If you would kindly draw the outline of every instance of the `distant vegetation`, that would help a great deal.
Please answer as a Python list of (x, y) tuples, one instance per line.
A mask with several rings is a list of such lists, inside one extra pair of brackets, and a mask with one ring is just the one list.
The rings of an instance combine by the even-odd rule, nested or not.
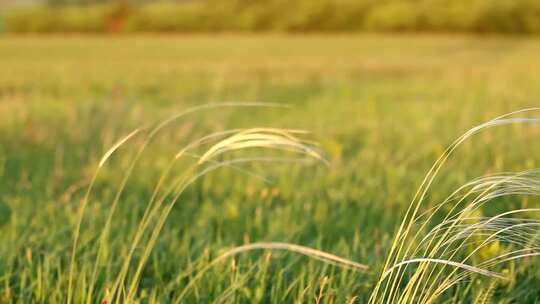
[(519, 0), (509, 1), (487, 0), (385, 0), (381, 1), (369, 0), (235, 0), (228, 1), (210, 0), (160, 1), (118, 1), (111, 4), (103, 1), (60, 1), (56, 0), (23, 7), (5, 9), (3, 30), (12, 33), (38, 33), (61, 32), (90, 33), (123, 32), (274, 32), (340, 32), (363, 31), (416, 32), (422, 31), (437, 32), (505, 33), (527, 34), (540, 32), (540, 0)]

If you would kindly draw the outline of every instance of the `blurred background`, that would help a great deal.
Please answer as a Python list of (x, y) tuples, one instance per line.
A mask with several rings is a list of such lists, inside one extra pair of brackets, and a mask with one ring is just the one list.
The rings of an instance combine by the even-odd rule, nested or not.
[[(115, 196), (137, 150), (144, 142), (143, 134), (134, 137), (114, 155), (100, 173), (83, 222), (74, 283), (74, 303), (101, 302), (118, 273), (159, 176), (182, 146), (211, 132), (234, 128), (269, 126), (310, 130), (309, 138), (320, 143), (331, 165), (317, 166), (252, 164), (242, 168), (268, 178), (267, 182), (227, 169), (206, 176), (188, 188), (172, 211), (145, 266), (135, 298), (141, 303), (166, 303), (176, 300), (192, 271), (201, 271), (222, 249), (257, 241), (286, 241), (313, 247), (370, 265), (374, 273), (360, 274), (290, 254), (253, 254), (211, 269), (187, 296), (187, 302), (264, 303), (309, 302), (324, 289), (323, 303), (365, 303), (405, 210), (427, 170), (450, 142), (473, 126), (507, 112), (540, 105), (540, 0), (186, 0), (180, 1), (0, 0), (0, 245), (0, 272), (0, 303), (65, 303), (73, 229), (81, 199), (104, 151), (135, 128), (155, 124), (189, 107), (209, 103), (236, 102), (271, 102), (291, 108), (248, 108), (208, 110), (177, 121), (161, 131), (138, 161), (123, 193)], [(537, 126), (514, 125), (483, 132), (464, 144), (443, 169), (428, 196), (429, 203), (439, 201), (468, 180), (488, 173), (534, 169), (540, 164)], [(540, 270), (533, 260), (509, 266), (512, 281), (489, 287), (488, 294), (501, 303), (534, 303), (539, 300)], [(482, 295), (481, 280), (476, 280), (444, 297), (449, 303), (470, 302)], [(115, 197), (119, 198), (101, 262), (93, 277), (98, 249), (96, 243)], [(533, 200), (519, 199), (478, 212), (478, 217), (505, 208), (534, 206)], [(94, 282), (95, 299), (88, 292), (88, 282)], [(147, 244), (148, 230), (140, 244)]]
[(295, 1), (279, 0), (233, 0), (229, 1), (209, 0), (187, 0), (165, 1), (133, 0), (20, 0), (14, 1), (0, 0), (2, 32), (11, 33), (41, 33), (62, 32), (85, 33), (152, 32), (177, 32), (182, 33), (205, 32), (291, 32), (295, 33), (316, 32), (349, 32), (368, 31), (501, 33), (523, 34), (540, 33), (540, 2), (533, 0), (499, 1), (481, 0), (387, 0), (383, 1), (365, 0), (299, 0)]

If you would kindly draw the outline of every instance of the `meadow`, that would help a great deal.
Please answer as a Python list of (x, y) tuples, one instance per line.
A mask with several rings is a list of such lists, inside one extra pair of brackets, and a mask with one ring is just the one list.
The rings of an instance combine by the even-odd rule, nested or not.
[[(381, 274), (396, 233), (426, 173), (449, 144), (472, 127), (509, 112), (540, 105), (540, 42), (533, 38), (519, 37), (439, 35), (275, 35), (0, 36), (0, 254), (0, 303), (99, 303), (127, 299), (134, 303), (366, 303)], [(433, 182), (420, 211), (428, 210), (469, 180), (489, 174), (530, 170), (540, 166), (540, 126), (533, 124), (513, 124), (487, 129), (464, 142), (450, 157)], [(202, 146), (170, 166), (170, 162), (184, 146), (211, 133), (246, 128), (274, 128), (310, 131), (299, 136), (320, 145), (314, 150), (327, 160), (259, 148), (216, 153), (214, 160), (254, 159), (211, 171), (185, 188), (174, 205), (157, 206), (153, 218), (146, 211), (164, 170), (169, 172), (157, 197), (170, 198), (166, 191), (210, 147)], [(481, 275), (472, 276), (441, 294), (435, 303), (537, 303), (540, 299), (540, 271), (537, 258), (510, 261), (492, 270), (505, 274), (506, 280), (494, 280)], [(314, 248), (370, 267), (366, 272), (335, 265), (286, 250), (253, 250), (212, 264), (212, 260), (234, 247), (257, 242), (285, 242)], [(540, 208), (536, 197), (517, 195), (498, 199), (494, 203), (473, 211), (477, 219), (517, 208)], [(177, 113), (205, 104), (224, 104), (201, 109), (171, 122), (157, 133), (139, 154), (152, 128)], [(485, 258), (507, 251), (510, 245), (495, 243), (479, 253)], [(249, 129), (265, 138), (291, 139), (276, 129)], [(122, 138), (127, 140), (104, 161), (103, 155)], [(73, 255), (73, 240), (82, 214), (76, 249)], [(145, 231), (139, 227), (142, 218), (149, 218)], [(442, 219), (435, 216), (432, 226)]]

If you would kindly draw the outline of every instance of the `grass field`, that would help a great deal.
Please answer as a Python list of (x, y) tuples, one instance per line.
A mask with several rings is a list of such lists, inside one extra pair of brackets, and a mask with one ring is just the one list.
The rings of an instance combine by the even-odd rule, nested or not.
[[(540, 44), (539, 39), (461, 36), (312, 36), (254, 36), (0, 37), (0, 261), (0, 303), (65, 303), (69, 296), (72, 303), (98, 303), (111, 300), (111, 290), (122, 299), (130, 298), (137, 303), (303, 303), (365, 303), (375, 286), (397, 230), (427, 170), (450, 143), (473, 126), (507, 112), (540, 105)], [(302, 137), (319, 142), (329, 162), (255, 163), (216, 170), (193, 183), (179, 197), (158, 234), (152, 236), (168, 205), (159, 206), (128, 260), (138, 228), (161, 174), (183, 146), (214, 131), (252, 127), (292, 128), (312, 131)], [(483, 131), (460, 146), (439, 173), (427, 195), (422, 211), (447, 197), (455, 189), (474, 178), (499, 172), (528, 170), (540, 166), (540, 126), (512, 124)], [(540, 269), (536, 258), (508, 262), (492, 270), (504, 273), (510, 279), (493, 281), (478, 275), (455, 286), (435, 300), (439, 303), (536, 303), (540, 301)], [(122, 192), (117, 193), (144, 139), (145, 130), (128, 139), (101, 167), (87, 201), (73, 264), (71, 260), (74, 235), (86, 191), (104, 153), (119, 140), (136, 128), (154, 124), (186, 109), (203, 103), (256, 102), (287, 104), (291, 108), (238, 106), (202, 110), (175, 121), (159, 132), (140, 156)], [(370, 266), (368, 271), (354, 271), (285, 251), (255, 251), (228, 258), (206, 269), (212, 259), (239, 245), (261, 241), (288, 242), (314, 248)], [(486, 216), (514, 208), (540, 207), (535, 197), (511, 196), (474, 212)], [(291, 157), (281, 152), (252, 149), (228, 152), (215, 158), (221, 160), (252, 156)], [(194, 160), (189, 157), (175, 164), (164, 184), (168, 187)], [(496, 244), (479, 253), (486, 257), (509, 248)], [(125, 280), (115, 285), (124, 266)]]

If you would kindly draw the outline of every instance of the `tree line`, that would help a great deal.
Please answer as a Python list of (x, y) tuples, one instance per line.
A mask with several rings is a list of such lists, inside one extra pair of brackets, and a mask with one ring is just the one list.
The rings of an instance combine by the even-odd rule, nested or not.
[(45, 3), (6, 10), (0, 17), (3, 31), (11, 33), (44, 33), (65, 32), (81, 33), (134, 32), (291, 32), (348, 32), (371, 31), (398, 32), (452, 32), (529, 34), (540, 33), (540, 0), (534, 0), (269, 0), (226, 0), (129, 1), (71, 0), (50, 0)]

